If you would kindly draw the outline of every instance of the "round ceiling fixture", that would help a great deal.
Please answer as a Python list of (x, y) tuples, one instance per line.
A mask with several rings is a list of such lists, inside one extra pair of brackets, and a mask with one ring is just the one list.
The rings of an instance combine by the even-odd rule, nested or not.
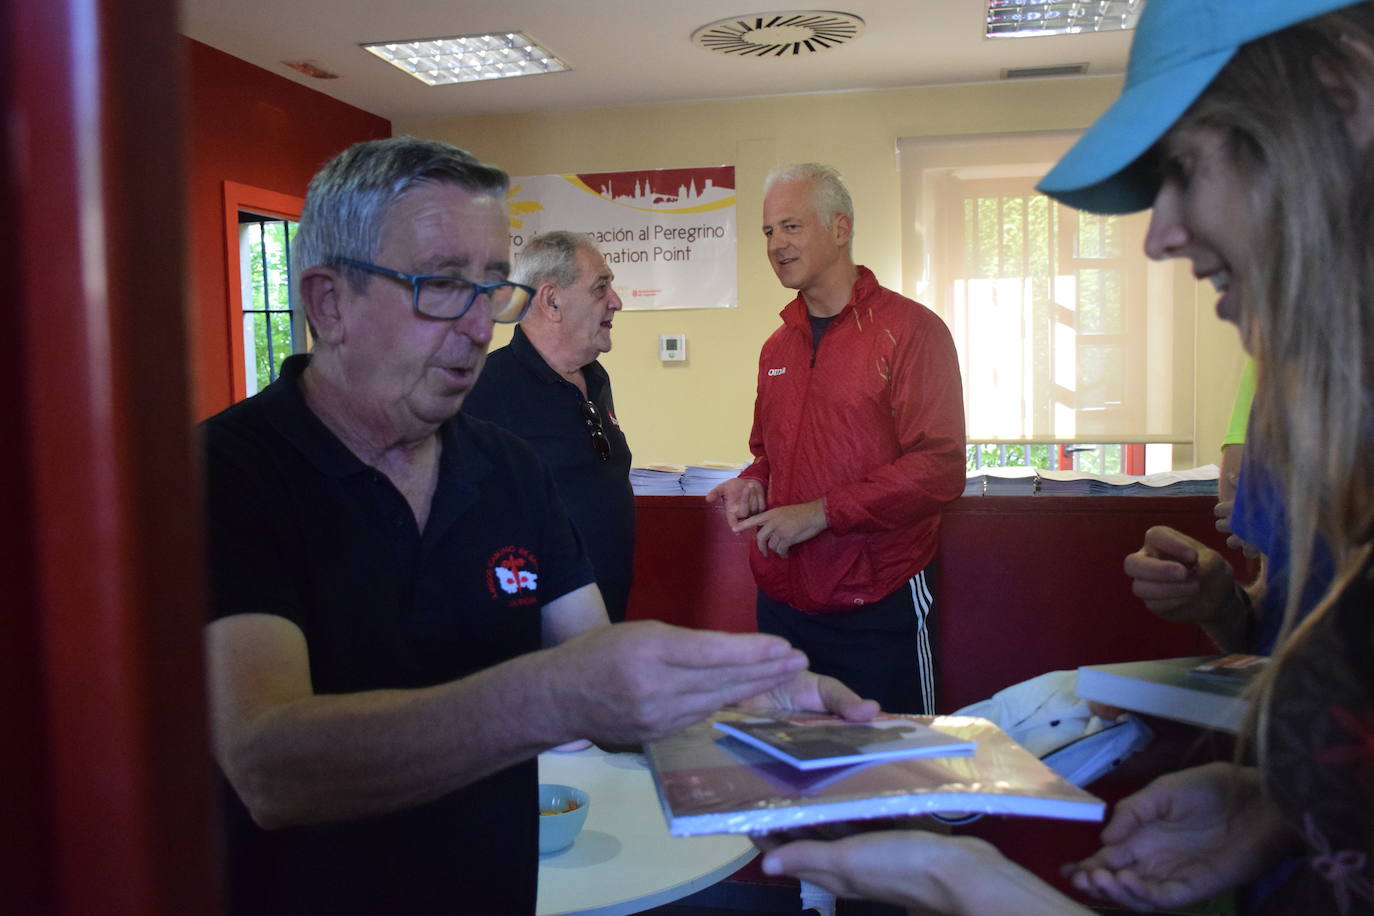
[(748, 14), (719, 20), (700, 27), (692, 33), (691, 39), (694, 44), (707, 50), (728, 55), (762, 57), (797, 56), (816, 53), (851, 42), (861, 34), (865, 24), (861, 18), (850, 13), (812, 10)]

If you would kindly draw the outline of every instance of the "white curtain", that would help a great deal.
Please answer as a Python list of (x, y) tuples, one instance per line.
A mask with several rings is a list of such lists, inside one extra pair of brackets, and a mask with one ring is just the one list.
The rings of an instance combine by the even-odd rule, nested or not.
[(1185, 263), (1150, 263), (1142, 249), (1149, 214), (1101, 217), (1064, 208), (1034, 191), (1034, 184), (1076, 137), (1070, 133), (947, 138), (915, 138), (898, 141), (903, 195), (903, 273), (905, 293), (937, 311), (953, 332), (961, 361), (969, 441), (1187, 443), (1193, 438), (1193, 282)]

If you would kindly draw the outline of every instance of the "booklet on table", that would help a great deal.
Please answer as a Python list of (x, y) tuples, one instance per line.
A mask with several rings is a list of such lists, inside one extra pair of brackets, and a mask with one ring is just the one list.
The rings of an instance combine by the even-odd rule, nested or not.
[(884, 714), (869, 722), (849, 722), (831, 715), (801, 715), (752, 716), (731, 720), (716, 720), (716, 728), (799, 769), (808, 770), (907, 757), (968, 756), (974, 752), (974, 742), (959, 739), (907, 717)]

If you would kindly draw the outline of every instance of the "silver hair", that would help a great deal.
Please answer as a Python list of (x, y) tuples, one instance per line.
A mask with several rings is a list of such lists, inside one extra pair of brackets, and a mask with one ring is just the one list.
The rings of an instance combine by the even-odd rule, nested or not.
[(562, 288), (570, 287), (578, 278), (577, 252), (582, 249), (598, 250), (595, 240), (587, 234), (564, 230), (552, 230), (531, 238), (515, 257), (511, 280), (536, 288), (546, 282), (551, 282)]
[(763, 188), (766, 195), (775, 184), (796, 181), (809, 181), (813, 191), (815, 208), (825, 227), (830, 228), (836, 216), (845, 215), (853, 226), (854, 210), (852, 200), (839, 172), (833, 167), (817, 163), (797, 163), (773, 169), (765, 179)]
[[(464, 150), (442, 142), (406, 136), (359, 142), (333, 158), (310, 181), (297, 233), (292, 246), (292, 269), (296, 279), (309, 267), (329, 265), (340, 257), (372, 261), (379, 247), (382, 228), (393, 204), (415, 185), (427, 182), (455, 185), (470, 191), (505, 195), (510, 183), (506, 172), (482, 162)], [(339, 268), (355, 290), (363, 290), (369, 275), (355, 268)]]

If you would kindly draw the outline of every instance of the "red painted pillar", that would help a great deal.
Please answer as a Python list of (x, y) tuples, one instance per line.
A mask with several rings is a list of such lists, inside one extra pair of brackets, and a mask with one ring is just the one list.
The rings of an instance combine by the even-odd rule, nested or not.
[(1132, 475), (1145, 475), (1145, 446), (1142, 442), (1135, 444), (1128, 444), (1124, 445), (1125, 455), (1125, 473)]
[(8, 648), (0, 710), (21, 732), (5, 740), (5, 785), (20, 802), (16, 821), (7, 821), (3, 871), (6, 913), (213, 914), (220, 908), (215, 860), (214, 771), (207, 751), (200, 641), (204, 615), (200, 512), (190, 425), (183, 298), (180, 85), (173, 0), (0, 0), (0, 66), (8, 132), (0, 159), (0, 191), (7, 215), (0, 244), (11, 303), (0, 326), (0, 365), (5, 373), (0, 418), (9, 434), (5, 460), (4, 526), (13, 564), (0, 574), (6, 602), (1, 633)]

